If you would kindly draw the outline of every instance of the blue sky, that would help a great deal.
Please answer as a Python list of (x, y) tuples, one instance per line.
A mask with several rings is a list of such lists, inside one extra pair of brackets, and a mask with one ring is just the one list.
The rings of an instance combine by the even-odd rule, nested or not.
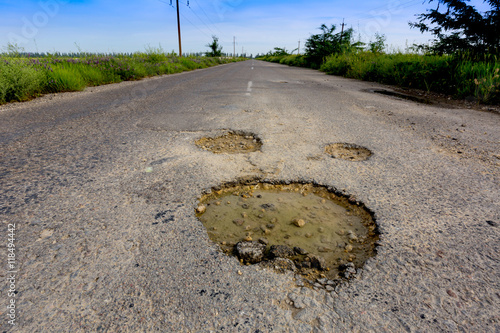
[[(319, 32), (318, 27), (324, 23), (328, 25), (335, 24), (339, 32), (343, 18), (347, 28), (352, 27), (365, 43), (370, 41), (376, 33), (385, 34), (390, 50), (404, 50), (406, 45), (426, 42), (433, 37), (408, 27), (408, 21), (415, 21), (415, 15), (435, 6), (436, 2), (423, 4), (423, 0), (401, 0), (371, 1), (365, 0), (335, 1), (312, 0), (308, 1), (288, 0), (267, 1), (217, 0), (178, 0), (181, 16), (182, 42), (183, 52), (201, 52), (209, 50), (205, 45), (210, 42), (212, 34), (218, 36), (224, 52), (233, 53), (233, 36), (236, 37), (236, 52), (250, 54), (265, 53), (276, 47), (284, 47), (290, 50), (297, 48), (300, 40), (302, 52), (306, 39), (311, 35)], [(16, 43), (27, 51), (52, 52), (71, 52), (80, 50), (90, 52), (128, 52), (143, 51), (148, 47), (161, 47), (166, 51), (178, 51), (176, 8), (170, 5), (170, 0), (45, 0), (0, 0), (0, 47), (4, 47), (9, 43)], [(474, 0), (470, 4), (482, 6), (483, 1)]]

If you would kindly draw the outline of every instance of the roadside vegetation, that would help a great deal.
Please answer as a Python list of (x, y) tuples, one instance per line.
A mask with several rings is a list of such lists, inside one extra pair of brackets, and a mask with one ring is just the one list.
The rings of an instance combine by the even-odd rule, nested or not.
[(310, 36), (306, 43), (305, 54), (297, 54), (278, 47), (258, 59), (294, 66), (307, 67), (320, 70), (330, 74), (400, 86), (400, 87), (421, 89), (428, 92), (436, 92), (451, 95), (455, 98), (474, 100), (479, 103), (500, 104), (500, 6), (494, 2), (490, 2), (491, 10), (481, 14), (464, 1), (441, 0), (437, 2), (446, 7), (444, 12), (439, 12), (439, 7), (419, 16), (419, 22), (409, 24), (414, 28), (432, 32), (436, 40), (430, 45), (415, 45), (404, 52), (386, 52), (385, 35), (376, 34), (373, 41), (366, 44), (354, 40), (354, 32), (351, 28), (335, 34), (336, 26), (321, 25), (319, 34)]
[(76, 54), (31, 54), (20, 51), (16, 45), (9, 45), (4, 53), (0, 55), (0, 104), (16, 101), (25, 101), (44, 94), (50, 93), (74, 91), (81, 91), (87, 87), (132, 80), (159, 75), (177, 73), (197, 69), (205, 68), (221, 64), (242, 60), (243, 58), (192, 56), (186, 57), (179, 57), (172, 53), (166, 53), (160, 48), (148, 48), (146, 52), (129, 54), (92, 54), (80, 52)]

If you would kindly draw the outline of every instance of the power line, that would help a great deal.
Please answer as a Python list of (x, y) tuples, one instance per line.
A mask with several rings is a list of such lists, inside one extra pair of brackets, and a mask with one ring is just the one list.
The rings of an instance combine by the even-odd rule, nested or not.
[(201, 19), (191, 7), (187, 7), (191, 9), (191, 10), (200, 21), (210, 30), (213, 35), (216, 35), (210, 27)]
[(210, 38), (212, 37), (208, 35), (208, 34), (193, 23), (184, 15), (182, 13), (182, 11), (180, 14), (183, 18), (184, 19), (189, 23), (195, 28), (205, 35), (206, 36)]
[(217, 31), (218, 30), (221, 35), (223, 34), (218, 28), (217, 26), (210, 18), (204, 10), (202, 6), (200, 6), (197, 0), (195, 0), (196, 3), (203, 13), (208, 20), (214, 27)]
[[(180, 24), (180, 20), (179, 16), (181, 16), (189, 23), (195, 28), (208, 37), (210, 37), (210, 36), (206, 34), (206, 32), (202, 30), (188, 19), (179, 9), (179, 2), (185, 5), (192, 10), (189, 6), (189, 0), (185, 3), (181, 1), (177, 0), (176, 1), (176, 6), (172, 6), (172, 0), (168, 4), (166, 1), (158, 0), (160, 2), (167, 4), (173, 8), (177, 10), (177, 22), (178, 28), (179, 48), (179, 56), (182, 56), (181, 34)], [(195, 14), (199, 19), (199, 16)], [(211, 29), (207, 26), (207, 28)]]

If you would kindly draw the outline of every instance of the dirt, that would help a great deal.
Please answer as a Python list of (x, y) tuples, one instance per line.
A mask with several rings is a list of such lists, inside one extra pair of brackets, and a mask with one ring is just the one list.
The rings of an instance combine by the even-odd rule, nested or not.
[(344, 143), (333, 143), (335, 144), (330, 144), (325, 147), (325, 152), (334, 158), (342, 159), (350, 161), (364, 161), (368, 159), (373, 153), (368, 149), (354, 144)]
[(262, 145), (261, 140), (253, 134), (249, 133), (230, 131), (223, 135), (214, 138), (208, 137), (204, 137), (195, 141), (195, 144), (199, 147), (204, 150), (210, 151), (216, 154), (239, 154), (259, 151)]

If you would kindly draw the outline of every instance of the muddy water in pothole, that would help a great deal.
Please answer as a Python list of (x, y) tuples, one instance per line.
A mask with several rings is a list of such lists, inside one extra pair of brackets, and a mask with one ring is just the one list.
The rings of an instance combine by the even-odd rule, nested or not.
[(216, 154), (226, 153), (231, 154), (245, 153), (259, 151), (262, 145), (261, 140), (253, 134), (247, 133), (240, 133), (232, 131), (217, 137), (205, 137), (195, 141), (196, 145), (204, 150), (210, 151)]
[[(360, 206), (349, 203), (347, 199), (339, 197), (322, 187), (302, 184), (283, 185), (261, 184), (231, 187), (216, 190), (202, 198), (197, 210), (197, 216), (207, 229), (210, 239), (218, 244), (224, 252), (231, 255), (235, 253), (235, 245), (242, 241), (257, 241), (267, 246), (264, 261), (274, 259), (269, 253), (269, 248), (273, 245), (285, 245), (296, 251), (284, 257), (293, 261), (299, 273), (309, 278), (326, 277), (330, 279), (338, 278), (339, 266), (351, 262), (357, 267), (361, 267), (366, 259), (374, 255), (375, 242), (379, 239), (375, 232), (376, 227), (371, 215)], [(327, 267), (310, 267), (311, 255), (323, 258)]]

